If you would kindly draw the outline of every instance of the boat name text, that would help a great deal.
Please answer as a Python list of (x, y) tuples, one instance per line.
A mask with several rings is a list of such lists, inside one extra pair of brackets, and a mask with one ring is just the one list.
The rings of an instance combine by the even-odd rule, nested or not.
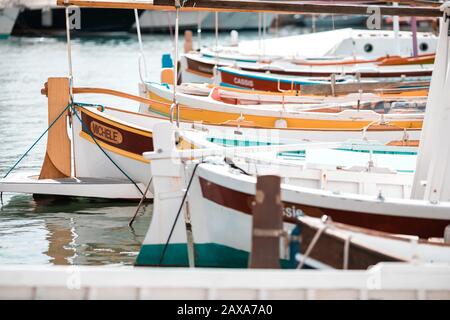
[(212, 68), (204, 67), (199, 65), (198, 68), (199, 71), (209, 74), (213, 74), (213, 70)]
[(254, 86), (254, 82), (252, 80), (246, 79), (235, 77), (233, 79), (234, 84), (236, 84), (242, 86), (253, 88)]
[(297, 208), (293, 205), (286, 207), (283, 208), (283, 213), (284, 217), (289, 218), (297, 218), (303, 216), (303, 212), (301, 209)]
[(103, 139), (114, 144), (121, 144), (123, 140), (123, 137), (121, 133), (117, 130), (113, 128), (108, 127), (95, 121), (91, 121), (90, 128), (93, 134), (98, 137)]

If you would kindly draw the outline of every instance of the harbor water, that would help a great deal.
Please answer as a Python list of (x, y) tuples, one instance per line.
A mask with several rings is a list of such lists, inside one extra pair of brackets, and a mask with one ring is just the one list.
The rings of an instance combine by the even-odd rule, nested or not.
[[(0, 264), (111, 265), (128, 265), (133, 264), (150, 221), (152, 203), (146, 204), (131, 230), (127, 223), (134, 213), (137, 204), (133, 202), (112, 202), (103, 200), (36, 198), (31, 195), (8, 194), (3, 194), (3, 203), (0, 213)], [(0, 42), (0, 173), (2, 177), (20, 157), (47, 128), (47, 98), (39, 93), (48, 77), (68, 76), (67, 44), (64, 38), (13, 37)], [(72, 47), (74, 85), (79, 86), (103, 87), (137, 94), (139, 78), (138, 65), (139, 46), (135, 35), (121, 37), (73, 39)], [(162, 54), (173, 52), (171, 34), (144, 35), (143, 41), (148, 71), (147, 78), (152, 81), (159, 81)], [(45, 151), (46, 137), (44, 137), (21, 163), (13, 173), (38, 174), (42, 163)], [(106, 96), (76, 96), (76, 102), (98, 103), (137, 111), (138, 105), (129, 101)], [(203, 33), (203, 45), (212, 45), (214, 41), (213, 34)], [(253, 39), (258, 37), (257, 32), (246, 32), (239, 35), (241, 39)], [(221, 34), (221, 41), (229, 41), (229, 34)], [(284, 32), (298, 33), (298, 29)]]

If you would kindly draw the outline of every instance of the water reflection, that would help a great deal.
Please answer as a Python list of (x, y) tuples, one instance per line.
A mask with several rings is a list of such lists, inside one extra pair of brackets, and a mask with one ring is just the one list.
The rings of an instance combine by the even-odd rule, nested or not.
[(22, 264), (93, 265), (108, 264), (129, 265), (134, 263), (134, 259), (138, 252), (149, 223), (152, 204), (147, 202), (141, 210), (142, 214), (136, 220), (133, 228), (128, 228), (128, 221), (134, 213), (136, 206), (135, 202), (111, 202), (103, 200), (94, 200), (79, 198), (34, 197), (29, 195), (4, 196), (4, 205), (1, 210), (0, 229), (0, 264)]

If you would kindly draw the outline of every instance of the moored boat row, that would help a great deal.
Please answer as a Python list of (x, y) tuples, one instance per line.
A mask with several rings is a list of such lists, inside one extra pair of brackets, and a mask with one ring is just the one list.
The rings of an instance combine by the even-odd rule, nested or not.
[[(278, 54), (282, 47), (268, 47), (283, 41), (265, 41), (265, 51), (244, 46), (205, 48), (179, 56), (177, 41), (172, 59), (164, 56), (160, 82), (149, 81), (140, 72), (139, 95), (103, 88), (74, 86), (69, 45), (70, 77), (49, 78), (41, 92), (48, 100), (48, 136), (44, 162), (39, 173), (30, 176), (12, 172), (29, 151), (0, 180), (0, 192), (26, 193), (35, 195), (140, 200), (136, 215), (143, 201), (153, 199), (151, 221), (136, 260), (138, 266), (219, 268), (367, 269), (384, 262), (398, 263), (406, 268), (419, 264), (437, 268), (450, 262), (450, 147), (442, 137), (448, 136), (450, 73), (448, 60), (450, 3), (441, 5), (440, 35), (361, 31), (311, 35), (300, 39), (298, 43), (338, 35), (332, 50), (315, 48), (316, 56), (294, 53)], [(91, 94), (99, 97), (105, 95), (140, 103), (139, 110), (133, 111), (109, 106), (100, 99), (98, 105), (79, 102), (81, 97)], [(414, 54), (412, 37), (422, 43), (420, 54)], [(180, 10), (177, 6), (175, 36), (178, 41)], [(146, 4), (126, 3), (132, 9), (144, 9)], [(118, 3), (102, 1), (101, 5), (114, 7)], [(141, 52), (139, 68), (145, 55)], [(69, 44), (71, 33), (67, 30)]]

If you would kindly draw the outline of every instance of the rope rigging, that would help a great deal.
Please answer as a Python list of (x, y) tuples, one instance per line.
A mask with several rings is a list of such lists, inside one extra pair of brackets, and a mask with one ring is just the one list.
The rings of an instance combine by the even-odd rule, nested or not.
[[(75, 110), (75, 106), (80, 108), (89, 107), (95, 107), (100, 108), (102, 112), (104, 110), (104, 106), (96, 104), (81, 103), (75, 102), (69, 102), (68, 104), (56, 118), (50, 124), (47, 128), (33, 143), (22, 155), (6, 173), (3, 177), (3, 179), (7, 177), (22, 161), (29, 153), (48, 132), (53, 126), (68, 110), (72, 112), (80, 122), (82, 126), (87, 132), (97, 146), (108, 159), (136, 188), (144, 199), (145, 195), (144, 193), (133, 179), (112, 159), (100, 145), (90, 129), (84, 122)], [(1, 203), (3, 194), (1, 191), (0, 196)]]
[[(75, 105), (79, 107), (91, 106), (89, 107), (95, 106), (99, 106), (97, 105), (92, 105), (80, 103), (75, 103), (69, 106), (71, 106), (72, 113), (73, 112), (80, 122), (82, 126), (88, 133), (94, 142), (101, 151), (125, 177), (133, 184), (142, 196), (145, 196), (144, 192), (140, 189), (136, 182), (114, 161), (108, 154), (100, 145), (89, 127), (84, 122), (75, 110), (74, 105)], [(104, 108), (103, 106), (100, 107)]]
[[(5, 179), (19, 164), (28, 154), (37, 144), (42, 138), (50, 129), (61, 117), (70, 107), (70, 102), (64, 109), (57, 117), (47, 128), (38, 138), (17, 161), (16, 161), (14, 165), (10, 167), (10, 168), (2, 178)], [(2, 206), (3, 204), (3, 192), (0, 192), (0, 202)]]
[(27, 150), (16, 162), (7, 172), (3, 177), (3, 179), (7, 177), (17, 166), (27, 155), (37, 144), (41, 139), (50, 129), (61, 117), (70, 107), (70, 102), (64, 109), (57, 117), (48, 127), (38, 138)]

